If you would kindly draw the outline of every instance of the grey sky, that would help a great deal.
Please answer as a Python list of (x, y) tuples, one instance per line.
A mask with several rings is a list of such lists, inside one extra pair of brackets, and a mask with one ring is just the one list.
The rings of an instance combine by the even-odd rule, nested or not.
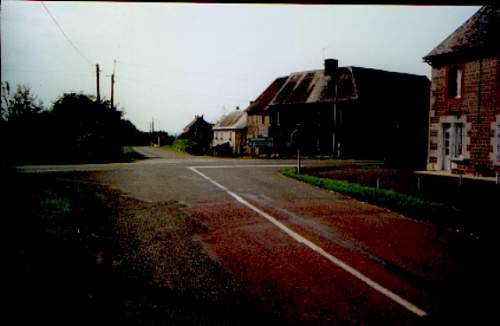
[(21, 2), (1, 1), (1, 79), (12, 84), (28, 84), (48, 107), (63, 92), (74, 91), (95, 94), (95, 62), (101, 65), (101, 96), (110, 97), (110, 75), (116, 58), (116, 75), (115, 102), (125, 110), (125, 117), (131, 120), (139, 129), (148, 130), (151, 119), (155, 117), (155, 125), (170, 132), (178, 132), (197, 114), (203, 114), (208, 121), (214, 122), (224, 114), (239, 106), (243, 109), (276, 78), (297, 71), (322, 69), (324, 57), (338, 58), (341, 66), (350, 65), (426, 75), (430, 77), (430, 68), (421, 58), (478, 10), (477, 6), (463, 7), (393, 6), (217, 5), (148, 3), (98, 3), (68, 2), (46, 3), (47, 7), (71, 40), (87, 59), (83, 58), (66, 40), (45, 10), (40, 2)]

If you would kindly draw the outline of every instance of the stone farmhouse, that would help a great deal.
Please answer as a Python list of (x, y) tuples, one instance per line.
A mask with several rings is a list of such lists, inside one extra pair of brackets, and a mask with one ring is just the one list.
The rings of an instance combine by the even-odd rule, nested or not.
[(244, 110), (240, 110), (238, 106), (234, 111), (222, 117), (213, 127), (213, 135), (212, 146), (215, 154), (219, 148), (221, 152), (224, 151), (223, 146), (225, 146), (232, 152), (228, 153), (219, 153), (222, 154), (229, 154), (240, 155), (243, 153), (246, 142), (247, 114)]
[(210, 145), (213, 135), (212, 124), (204, 120), (203, 115), (195, 115), (195, 118), (188, 124), (184, 127), (182, 132), (177, 137), (177, 139), (185, 139), (194, 141), (197, 145), (197, 152), (202, 153), (207, 153), (210, 147)]
[(253, 148), (256, 141), (272, 147), (271, 151), (277, 153), (293, 152), (298, 143), (307, 154), (334, 155), (346, 158), (371, 159), (382, 159), (395, 164), (419, 167), (426, 167), (430, 80), (423, 76), (350, 66), (346, 67), (338, 67), (338, 61), (334, 59), (326, 59), (324, 69), (293, 73), (275, 80), (246, 109), (248, 116), (247, 136), (249, 146)]
[(500, 171), (500, 8), (486, 5), (424, 57), (424, 61), (432, 65), (432, 87), (430, 113), (427, 170), (442, 170), (457, 174), (470, 174), (488, 176)]

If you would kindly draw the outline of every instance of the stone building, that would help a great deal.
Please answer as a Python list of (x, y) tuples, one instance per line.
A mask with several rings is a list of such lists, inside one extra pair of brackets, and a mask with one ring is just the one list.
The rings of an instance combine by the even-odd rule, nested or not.
[(184, 139), (193, 141), (196, 145), (195, 153), (199, 154), (208, 153), (213, 136), (212, 124), (204, 120), (203, 115), (195, 115), (195, 118), (188, 124), (184, 127), (182, 132), (177, 137), (177, 139)]
[(481, 9), (424, 57), (424, 61), (432, 65), (432, 78), (427, 170), (443, 170), (458, 174), (471, 174), (488, 176), (500, 171), (500, 11), (498, 7), (486, 6)]
[(222, 154), (230, 154), (239, 155), (243, 154), (244, 147), (246, 142), (247, 113), (237, 107), (234, 111), (222, 117), (213, 127), (213, 134), (212, 147), (215, 151), (219, 148), (223, 151), (225, 145), (232, 153), (219, 153)]
[(394, 164), (421, 167), (425, 166), (430, 83), (428, 77), (353, 66), (339, 67), (336, 59), (326, 59), (324, 69), (292, 73), (289, 76), (278, 78), (254, 101), (247, 107), (248, 119), (248, 141), (251, 145), (254, 139), (268, 139), (273, 151), (278, 153), (291, 152), (299, 143), (306, 154), (334, 155), (346, 158), (373, 159), (383, 159)]

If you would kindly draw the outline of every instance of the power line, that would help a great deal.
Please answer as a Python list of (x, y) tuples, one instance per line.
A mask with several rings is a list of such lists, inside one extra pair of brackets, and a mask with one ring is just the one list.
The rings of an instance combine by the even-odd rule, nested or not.
[(92, 62), (85, 56), (81, 50), (80, 51), (64, 31), (57, 21), (43, 2), (42, 0), (41, 2), (40, 2), (45, 9), (48, 14), (51, 18), (55, 24), (59, 29), (66, 39), (79, 55), (90, 64), (92, 64)]

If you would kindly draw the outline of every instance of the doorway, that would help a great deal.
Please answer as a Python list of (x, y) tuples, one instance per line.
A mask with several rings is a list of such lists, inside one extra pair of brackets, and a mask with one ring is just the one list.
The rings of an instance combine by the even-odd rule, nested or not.
[(444, 123), (442, 126), (443, 130), (442, 131), (443, 139), (442, 137), (442, 142), (443, 146), (442, 147), (443, 151), (442, 168), (444, 170), (450, 170), (451, 168), (451, 124), (449, 123)]

